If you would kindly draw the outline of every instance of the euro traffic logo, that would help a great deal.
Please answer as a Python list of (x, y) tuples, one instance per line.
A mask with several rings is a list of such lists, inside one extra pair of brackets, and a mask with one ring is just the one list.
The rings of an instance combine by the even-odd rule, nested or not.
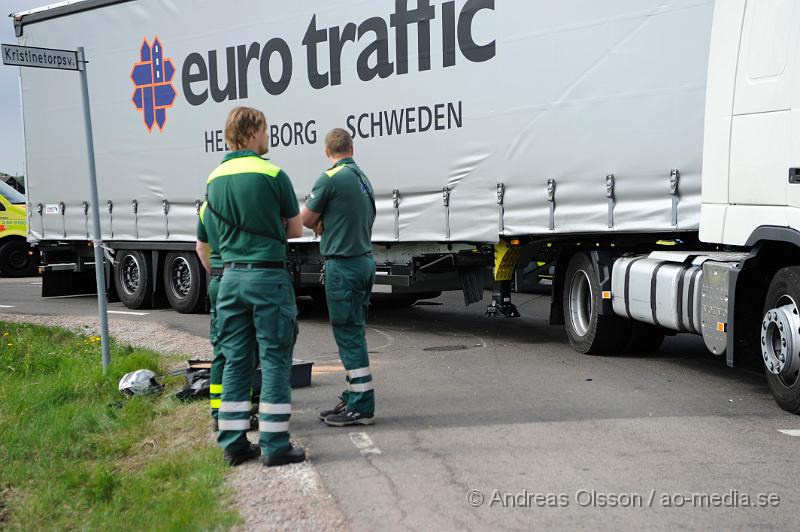
[[(350, 22), (328, 27), (317, 13), (312, 14), (305, 32), (291, 39), (278, 36), (263, 36), (221, 49), (194, 50), (179, 59), (178, 65), (164, 53), (163, 44), (156, 35), (151, 43), (144, 39), (130, 75), (135, 88), (132, 99), (135, 108), (141, 113), (147, 131), (164, 131), (168, 109), (173, 107), (178, 96), (174, 83), (176, 68), (180, 68), (180, 81), (183, 99), (194, 108), (209, 102), (220, 103), (251, 99), (255, 79), (269, 96), (282, 96), (294, 81), (305, 78), (312, 89), (319, 90), (339, 86), (347, 81), (341, 72), (353, 72), (362, 83), (411, 74), (415, 62), (419, 73), (430, 71), (437, 67), (448, 69), (465, 63), (484, 63), (496, 58), (496, 39), (477, 38), (487, 33), (475, 31), (495, 9), (496, 0), (464, 0), (463, 5), (455, 0), (446, 0), (437, 7), (431, 0), (415, 0), (416, 7), (409, 6), (410, 0), (395, 0), (393, 12), (369, 18), (360, 23)], [(298, 54), (305, 57), (305, 76), (295, 69)], [(418, 34), (417, 50), (408, 43), (413, 30)]]
[(132, 98), (132, 102), (138, 111), (142, 113), (144, 123), (149, 133), (153, 128), (157, 127), (159, 131), (163, 131), (167, 120), (167, 109), (173, 107), (177, 94), (173, 82), (175, 71), (173, 61), (165, 56), (162, 44), (156, 35), (151, 46), (146, 37), (140, 49), (140, 61), (135, 63), (130, 76), (135, 88)]

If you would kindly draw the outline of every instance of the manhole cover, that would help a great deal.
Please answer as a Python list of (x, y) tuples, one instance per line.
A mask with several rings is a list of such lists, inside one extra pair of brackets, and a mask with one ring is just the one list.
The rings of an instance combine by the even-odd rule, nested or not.
[(435, 352), (456, 351), (465, 350), (469, 347), (462, 345), (452, 345), (448, 346), (440, 346), (424, 348), (423, 350), (427, 352)]

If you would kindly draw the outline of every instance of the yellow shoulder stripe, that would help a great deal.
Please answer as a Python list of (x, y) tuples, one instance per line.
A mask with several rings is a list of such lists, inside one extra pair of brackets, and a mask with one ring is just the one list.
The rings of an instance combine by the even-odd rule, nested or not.
[(204, 217), (206, 212), (207, 206), (207, 202), (203, 202), (199, 212), (199, 217), (201, 221), (201, 223), (204, 223)]
[(325, 174), (331, 177), (335, 176), (336, 174), (346, 167), (345, 165), (341, 165), (325, 172)]
[(229, 160), (223, 163), (211, 173), (208, 179), (208, 183), (219, 177), (223, 176), (247, 173), (263, 174), (273, 178), (277, 177), (281, 170), (281, 168), (268, 161), (255, 156), (249, 156)]

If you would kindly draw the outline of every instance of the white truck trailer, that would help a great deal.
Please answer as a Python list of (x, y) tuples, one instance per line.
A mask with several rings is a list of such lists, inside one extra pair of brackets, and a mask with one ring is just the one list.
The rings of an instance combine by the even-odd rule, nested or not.
[[(222, 132), (225, 116), (236, 104), (263, 108), (270, 123), (271, 157), (291, 175), (301, 202), (325, 164), (321, 142), (328, 129), (345, 126), (355, 137), (357, 159), (375, 185), (378, 214), (374, 237), (379, 290), (410, 300), (461, 288), (468, 304), (482, 300), (485, 281), (496, 283), (490, 312), (517, 315), (510, 298), (512, 279), (545, 263), (553, 280), (551, 323), (565, 325), (575, 350), (592, 354), (655, 351), (667, 333), (701, 334), (712, 353), (726, 356), (729, 366), (758, 361), (780, 406), (800, 414), (800, 62), (800, 2), (791, 0), (408, 0), (271, 2), (244, 0), (231, 4), (204, 0), (87, 0), (65, 2), (12, 16), (20, 45), (59, 48), (86, 47), (104, 239), (108, 248), (109, 293), (133, 308), (155, 304), (163, 296), (180, 312), (196, 311), (205, 305), (205, 277), (193, 252), (194, 229), (207, 175), (227, 151)], [(29, 68), (20, 73), (28, 182), (29, 239), (42, 249), (45, 296), (87, 290), (93, 278), (86, 161), (77, 76)], [(319, 294), (320, 255), (312, 234), (291, 243), (291, 265), (298, 293)]]

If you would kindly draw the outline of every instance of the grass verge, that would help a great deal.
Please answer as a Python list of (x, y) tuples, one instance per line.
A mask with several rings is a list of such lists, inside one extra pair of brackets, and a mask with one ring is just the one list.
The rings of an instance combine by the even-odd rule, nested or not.
[(154, 352), (112, 344), (112, 365), (106, 377), (102, 375), (98, 338), (81, 336), (61, 329), (0, 322), (0, 471), (0, 528), (31, 529), (120, 529), (155, 530), (226, 529), (238, 523), (238, 515), (230, 509), (231, 494), (223, 487), (227, 468), (208, 433), (210, 427), (205, 403), (182, 404), (166, 393), (161, 397), (135, 397), (127, 401), (117, 390), (118, 381), (126, 372), (147, 368), (161, 374), (168, 359)]

